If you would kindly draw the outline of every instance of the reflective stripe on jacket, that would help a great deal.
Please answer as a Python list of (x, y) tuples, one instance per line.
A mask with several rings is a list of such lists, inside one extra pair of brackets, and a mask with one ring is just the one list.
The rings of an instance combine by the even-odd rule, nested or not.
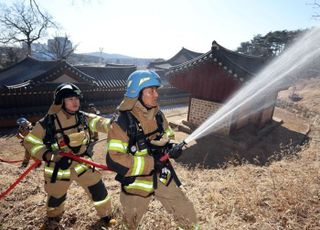
[[(62, 110), (55, 114), (59, 120), (61, 124), (61, 128), (64, 129), (64, 134), (71, 137), (74, 134), (78, 134), (80, 129), (83, 134), (83, 139), (80, 139), (79, 143), (80, 145), (75, 147), (78, 149), (77, 155), (81, 155), (86, 153), (87, 149), (90, 139), (89, 129), (95, 131), (107, 133), (109, 128), (110, 123), (110, 119), (99, 116), (94, 114), (84, 113), (83, 114), (88, 123), (88, 129), (85, 128), (85, 124), (78, 123), (78, 118), (74, 115), (67, 114)], [(46, 135), (46, 129), (47, 127), (43, 127), (40, 122), (43, 122), (44, 118), (38, 122), (36, 124), (32, 130), (25, 138), (23, 144), (26, 149), (32, 154), (32, 156), (40, 160), (42, 160), (44, 153), (48, 151), (55, 151), (60, 149), (60, 151), (67, 152), (72, 150), (67, 146), (59, 146), (58, 142), (50, 143), (44, 143), (44, 139)], [(89, 166), (82, 163), (80, 163), (69, 167), (73, 167), (78, 175), (88, 170)], [(63, 170), (59, 168), (57, 179), (66, 179), (70, 178), (70, 168)], [(52, 175), (53, 170), (54, 169), (50, 167), (46, 167), (45, 170), (46, 175)], [(54, 120), (54, 125), (56, 130), (60, 130), (57, 120)], [(75, 124), (79, 124), (78, 126)]]
[[(106, 157), (108, 166), (118, 173), (121, 177), (134, 179), (129, 179), (130, 183), (128, 185), (126, 179), (122, 183), (122, 188), (128, 193), (143, 196), (149, 196), (154, 190), (153, 179), (154, 161), (153, 157), (149, 154), (148, 149), (138, 149), (133, 156), (128, 150), (129, 138), (126, 132), (115, 121), (110, 125), (110, 129), (108, 133), (108, 139), (106, 149), (107, 155)], [(158, 109), (152, 109), (147, 111), (138, 101), (136, 105), (131, 112), (139, 121), (145, 134), (151, 133), (158, 129), (158, 127), (155, 115)], [(172, 138), (174, 134), (173, 130), (169, 127), (168, 122), (163, 115), (163, 128), (166, 136)], [(156, 138), (159, 133), (155, 133), (150, 136), (150, 140)]]

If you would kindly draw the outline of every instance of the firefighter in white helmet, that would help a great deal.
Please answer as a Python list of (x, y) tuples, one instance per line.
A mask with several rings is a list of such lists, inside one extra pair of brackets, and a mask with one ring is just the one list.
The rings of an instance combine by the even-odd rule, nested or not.
[(198, 228), (195, 210), (191, 202), (179, 187), (181, 184), (169, 160), (161, 161), (160, 159), (166, 151), (170, 153), (170, 158), (176, 158), (180, 156), (183, 149), (169, 141), (174, 137), (173, 131), (169, 126), (164, 114), (160, 111), (158, 103), (158, 88), (161, 84), (160, 77), (155, 72), (147, 70), (139, 70), (132, 73), (129, 77), (127, 83), (127, 88), (124, 99), (118, 107), (119, 112), (115, 119), (112, 121), (108, 135), (106, 163), (111, 168), (117, 173), (116, 179), (121, 183), (120, 201), (124, 212), (124, 218), (129, 229), (137, 229), (140, 221), (148, 209), (148, 205), (153, 196), (160, 201), (166, 210), (173, 215), (180, 226), (194, 229)]
[[(20, 141), (21, 145), (23, 145), (23, 141), (25, 137), (32, 129), (32, 123), (29, 121), (24, 117), (21, 117), (16, 121), (19, 126), (18, 129), (16, 136)], [(28, 166), (31, 156), (28, 150), (26, 148), (25, 151), (24, 158), (21, 165), (21, 168), (24, 168)]]
[(42, 160), (46, 162), (45, 171), (45, 190), (48, 194), (47, 205), (47, 220), (45, 225), (52, 225), (53, 222), (58, 222), (62, 216), (69, 186), (74, 181), (81, 185), (92, 201), (97, 213), (103, 224), (108, 225), (117, 223), (111, 216), (111, 198), (106, 189), (101, 177), (101, 173), (90, 165), (74, 161), (66, 157), (61, 157), (60, 152), (71, 152), (76, 155), (89, 159), (91, 158), (91, 152), (88, 151), (91, 137), (89, 130), (107, 133), (108, 131), (110, 120), (102, 117), (95, 114), (85, 113), (79, 110), (80, 106), (81, 91), (77, 86), (71, 83), (65, 83), (58, 86), (55, 92), (54, 101), (49, 110), (47, 115), (36, 124), (32, 131), (24, 138), (24, 145), (33, 157)]

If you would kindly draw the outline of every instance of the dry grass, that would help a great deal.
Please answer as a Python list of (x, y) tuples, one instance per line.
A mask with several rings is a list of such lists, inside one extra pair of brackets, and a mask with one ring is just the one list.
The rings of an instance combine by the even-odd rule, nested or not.
[[(200, 167), (190, 169), (175, 163), (178, 173), (184, 184), (183, 188), (187, 195), (194, 203), (202, 229), (320, 229), (320, 164), (317, 142), (312, 142), (293, 157), (287, 157), (279, 161), (274, 161), (268, 166), (260, 167), (248, 164), (237, 166), (229, 166), (223, 169), (204, 169)], [(41, 169), (33, 173), (21, 184), (9, 195), (1, 201), (0, 208), (1, 229), (33, 229), (38, 227), (42, 224), (45, 213), (45, 194), (42, 186), (43, 182)], [(93, 208), (83, 191), (73, 183), (68, 195), (67, 210), (61, 224), (66, 229), (102, 229), (96, 223), (97, 219)], [(150, 205), (148, 213), (144, 217), (141, 229), (176, 229), (176, 225), (158, 201), (153, 201)], [(119, 186), (113, 179), (114, 174), (104, 173), (104, 180), (113, 198), (114, 214), (121, 223), (113, 229), (126, 229), (121, 222), (121, 209), (119, 201)], [(2, 172), (0, 184), (6, 188), (21, 172), (17, 167), (1, 164), (0, 168)]]

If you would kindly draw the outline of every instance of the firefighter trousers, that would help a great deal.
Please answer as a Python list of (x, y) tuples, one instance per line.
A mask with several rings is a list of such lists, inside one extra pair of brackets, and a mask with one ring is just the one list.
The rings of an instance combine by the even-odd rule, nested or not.
[(99, 217), (103, 217), (107, 216), (111, 214), (111, 200), (108, 194), (104, 184), (101, 178), (101, 173), (96, 170), (88, 169), (82, 174), (78, 176), (78, 175), (73, 168), (70, 168), (71, 173), (70, 180), (57, 180), (53, 183), (51, 183), (51, 177), (45, 174), (45, 190), (48, 194), (47, 207), (47, 217), (57, 217), (62, 215), (64, 211), (64, 206), (67, 195), (67, 191), (72, 181), (76, 181), (85, 191), (93, 202), (95, 208)]
[[(185, 195), (181, 189), (177, 187), (175, 183), (171, 182), (167, 187), (159, 181), (158, 186), (154, 193), (154, 198), (160, 201), (168, 213), (172, 214), (177, 222), (181, 227), (192, 228), (192, 226), (197, 226), (197, 219), (194, 207), (192, 203)], [(120, 201), (123, 208), (124, 218), (129, 229), (137, 229), (140, 221), (147, 210), (150, 202), (153, 196), (143, 197), (135, 195), (131, 195), (126, 193), (122, 191), (120, 194)]]
[(24, 159), (23, 160), (22, 165), (26, 165), (24, 166), (28, 165), (29, 162), (31, 157), (31, 154), (25, 149)]

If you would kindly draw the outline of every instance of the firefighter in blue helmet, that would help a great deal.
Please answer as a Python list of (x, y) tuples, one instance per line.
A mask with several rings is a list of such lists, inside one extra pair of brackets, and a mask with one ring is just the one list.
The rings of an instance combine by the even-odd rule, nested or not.
[(117, 173), (116, 179), (121, 183), (120, 201), (124, 212), (124, 218), (127, 224), (130, 229), (137, 229), (140, 221), (147, 210), (150, 202), (153, 196), (160, 201), (167, 211), (173, 215), (175, 219), (182, 227), (197, 228), (197, 220), (195, 211), (193, 205), (179, 187), (181, 184), (169, 160), (163, 161), (159, 160), (165, 152), (169, 152), (171, 158), (176, 158), (180, 156), (182, 152), (182, 148), (176, 148), (176, 145), (172, 141), (174, 134), (167, 121), (163, 113), (160, 111), (158, 103), (158, 89), (161, 85), (160, 77), (155, 72), (147, 70), (139, 70), (134, 72), (128, 77), (127, 84), (127, 88), (123, 100), (118, 108), (118, 114), (112, 122), (108, 134), (106, 164)]
[(80, 98), (82, 98), (82, 94), (79, 88), (75, 85), (71, 83), (65, 83), (57, 86), (54, 96), (54, 101), (49, 110), (47, 115), (36, 124), (31, 132), (24, 138), (24, 145), (33, 157), (46, 162), (44, 177), (45, 177), (45, 190), (48, 194), (47, 205), (47, 216), (48, 218), (43, 227), (47, 227), (54, 224), (58, 224), (64, 212), (64, 208), (67, 195), (67, 191), (72, 182), (75, 181), (82, 186), (91, 200), (103, 225), (116, 224), (115, 220), (111, 216), (111, 198), (106, 189), (101, 176), (100, 172), (90, 165), (74, 161), (67, 157), (61, 157), (60, 152), (71, 152), (76, 155), (87, 159), (91, 159), (91, 154), (90, 149), (91, 139), (90, 132), (96, 131), (107, 133), (109, 128), (110, 120), (99, 116), (95, 114), (85, 113), (80, 110)]

